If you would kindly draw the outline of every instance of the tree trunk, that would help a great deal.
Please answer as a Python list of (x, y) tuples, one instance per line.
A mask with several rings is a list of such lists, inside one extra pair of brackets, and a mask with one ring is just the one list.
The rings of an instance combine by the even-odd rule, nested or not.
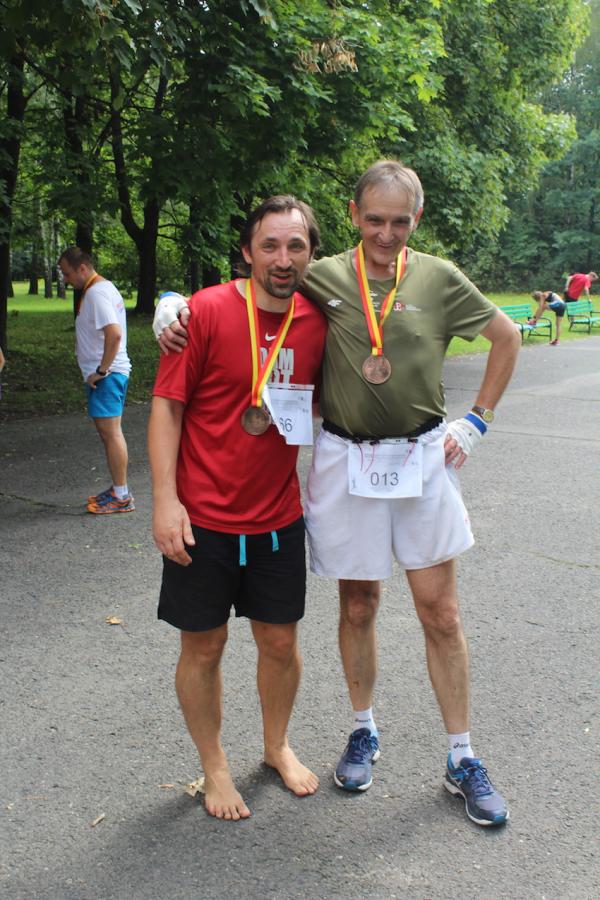
[(194, 238), (200, 229), (201, 211), (200, 204), (197, 198), (193, 196), (189, 206), (189, 236), (188, 241), (190, 294), (195, 293), (200, 287), (201, 269)]
[(51, 235), (52, 223), (41, 215), (41, 201), (40, 203), (40, 215), (39, 220), (42, 269), (44, 284), (44, 297), (47, 299), (53, 297), (53, 286), (51, 256), (52, 251), (51, 246)]
[[(200, 264), (197, 248), (199, 246), (206, 247), (209, 243), (210, 237), (201, 227), (202, 217), (200, 204), (195, 197), (190, 204), (189, 224), (190, 228), (188, 241), (189, 253), (190, 290), (192, 294), (202, 287), (203, 288), (221, 283), (221, 273), (218, 267), (203, 258)], [(201, 238), (201, 242), (196, 239), (198, 234)]]
[[(90, 207), (90, 181), (87, 170), (81, 135), (87, 124), (87, 95), (82, 95), (75, 97), (69, 97), (69, 101), (63, 112), (63, 121), (66, 140), (69, 153), (68, 159), (70, 163), (69, 168), (76, 182), (78, 195), (82, 201), (82, 208), (72, 211), (72, 216), (76, 221), (75, 244), (86, 252), (92, 254), (93, 248), (93, 217)], [(81, 302), (82, 290), (73, 290), (73, 313), (75, 319)], [(64, 284), (59, 277), (58, 283), (64, 289)]]
[(202, 267), (202, 288), (220, 284), (221, 282), (221, 274), (219, 269), (215, 266), (207, 264)]
[(239, 266), (243, 259), (240, 249), (240, 245), (239, 236), (247, 218), (251, 212), (252, 202), (251, 198), (236, 195), (236, 201), (238, 208), (244, 211), (244, 215), (232, 215), (230, 218), (230, 226), (232, 236), (229, 253), (229, 258), (231, 273), (231, 279), (239, 277)]
[[(78, 221), (76, 225), (76, 231), (75, 242), (78, 247), (88, 253), (92, 255), (93, 239), (92, 223), (86, 220), (84, 221)], [(83, 293), (82, 289), (76, 289), (73, 293), (73, 310), (74, 318), (76, 318), (79, 310)]]
[(190, 295), (193, 294), (200, 289), (200, 265), (197, 258), (191, 258), (189, 264), (189, 281)]
[(39, 288), (38, 283), (40, 266), (39, 261), (39, 255), (37, 235), (35, 235), (31, 251), (31, 255), (29, 271), (29, 286), (28, 295), (33, 296), (39, 296)]
[(138, 245), (139, 260), (138, 279), (138, 293), (135, 314), (153, 315), (156, 293), (157, 251), (158, 228), (160, 211), (158, 201), (154, 198), (144, 206), (144, 226), (141, 233), (141, 239)]
[(0, 221), (2, 221), (4, 235), (0, 242), (0, 345), (5, 353), (7, 349), (7, 305), (10, 274), (10, 239), (12, 223), (12, 201), (16, 187), (20, 150), (19, 125), (23, 121), (27, 102), (23, 90), (24, 51), (20, 48), (16, 55), (8, 62), (8, 81), (6, 85), (7, 109), (7, 121), (6, 136), (0, 142), (0, 182), (3, 186), (3, 198), (0, 202)]
[(60, 231), (59, 224), (57, 218), (53, 216), (52, 223), (51, 238), (52, 270), (56, 283), (56, 295), (58, 299), (66, 299), (66, 289), (63, 276), (57, 261), (59, 255)]

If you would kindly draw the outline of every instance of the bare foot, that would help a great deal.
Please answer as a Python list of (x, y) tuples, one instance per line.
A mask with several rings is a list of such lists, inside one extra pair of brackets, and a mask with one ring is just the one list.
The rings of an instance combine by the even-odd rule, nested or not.
[(265, 763), (278, 771), (285, 785), (297, 796), (305, 796), (314, 794), (318, 788), (319, 782), (318, 777), (299, 761), (289, 746), (280, 750), (269, 752), (265, 751)]
[(228, 769), (220, 769), (210, 774), (205, 773), (205, 793), (204, 802), (207, 813), (220, 819), (231, 820), (237, 820), (249, 817), (251, 814), (243, 799), (235, 787)]

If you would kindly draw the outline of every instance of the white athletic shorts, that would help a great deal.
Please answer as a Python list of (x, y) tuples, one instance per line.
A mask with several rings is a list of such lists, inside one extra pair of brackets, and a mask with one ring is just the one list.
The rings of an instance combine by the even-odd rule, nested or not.
[(311, 470), (308, 477), (305, 518), (309, 541), (311, 570), (319, 575), (340, 579), (361, 580), (382, 580), (392, 575), (392, 553), (404, 570), (427, 568), (454, 558), (472, 546), (474, 542), (467, 511), (462, 499), (458, 477), (454, 467), (444, 465), (444, 442), (447, 426), (445, 422), (417, 439), (423, 446), (423, 479), (422, 496), (413, 498), (383, 499), (350, 495), (348, 487), (347, 454), (351, 441), (322, 430), (315, 445)]

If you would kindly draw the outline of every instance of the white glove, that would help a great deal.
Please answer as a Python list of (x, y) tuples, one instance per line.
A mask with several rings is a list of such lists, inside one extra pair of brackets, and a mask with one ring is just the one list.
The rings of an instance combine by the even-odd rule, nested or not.
[[(487, 426), (478, 416), (470, 412), (467, 416), (448, 423), (448, 432), (456, 441), (463, 453), (468, 456), (478, 444), (485, 433)], [(478, 420), (476, 425), (474, 420)]]
[(162, 331), (177, 319), (182, 309), (188, 306), (186, 298), (180, 294), (175, 292), (166, 292), (161, 294), (156, 308), (152, 327), (157, 340), (161, 337)]

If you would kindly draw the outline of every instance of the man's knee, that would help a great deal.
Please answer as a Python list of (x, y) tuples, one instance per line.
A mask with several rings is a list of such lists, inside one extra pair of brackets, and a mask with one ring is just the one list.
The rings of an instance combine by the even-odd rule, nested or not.
[(297, 649), (297, 641), (296, 624), (282, 625), (271, 625), (267, 623), (253, 622), (253, 632), (259, 653), (276, 662), (285, 663), (295, 656)]
[(215, 666), (219, 663), (227, 640), (227, 629), (223, 627), (204, 632), (181, 632), (181, 643), (180, 662), (204, 668)]
[(371, 623), (376, 616), (378, 610), (380, 598), (380, 581), (359, 581), (343, 580), (339, 582), (340, 604), (340, 611), (342, 620), (356, 627), (363, 627)]
[(425, 632), (431, 636), (446, 639), (454, 638), (462, 634), (462, 625), (459, 610), (457, 596), (451, 595), (446, 597), (438, 597), (434, 602), (417, 604), (417, 613)]
[(109, 442), (122, 439), (123, 435), (121, 424), (121, 417), (109, 417), (105, 418), (97, 417), (94, 420), (95, 427), (100, 437), (105, 444)]

